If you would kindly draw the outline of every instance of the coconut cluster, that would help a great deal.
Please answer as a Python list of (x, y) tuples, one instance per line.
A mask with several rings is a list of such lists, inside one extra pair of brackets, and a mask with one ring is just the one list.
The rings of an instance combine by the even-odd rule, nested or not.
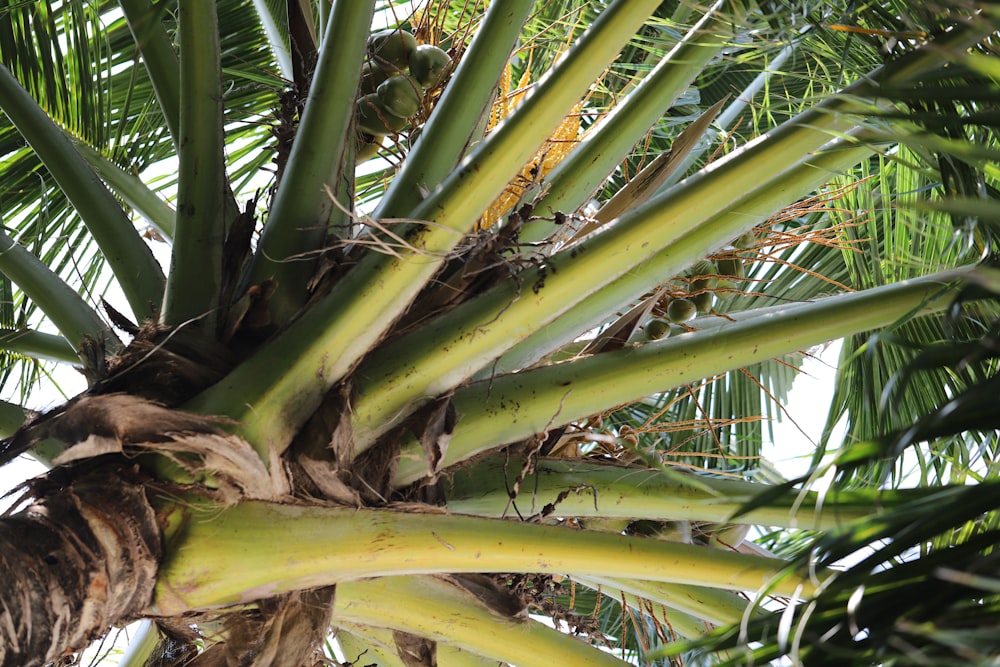
[(441, 84), (452, 58), (443, 50), (434, 45), (418, 44), (413, 34), (402, 29), (390, 29), (373, 33), (367, 43), (368, 59), (363, 67), (356, 106), (356, 123), (361, 134), (357, 158), (359, 162), (373, 156), (378, 149), (384, 136), (403, 131), (420, 109), (427, 92)]
[(756, 244), (756, 234), (752, 229), (715, 253), (716, 259), (703, 259), (691, 266), (678, 280), (687, 285), (685, 294), (674, 294), (658, 302), (659, 316), (654, 316), (643, 325), (641, 333), (642, 339), (651, 341), (682, 333), (688, 329), (681, 326), (698, 316), (713, 314), (716, 299), (725, 297), (732, 293), (746, 276), (744, 259), (739, 256), (740, 251)]

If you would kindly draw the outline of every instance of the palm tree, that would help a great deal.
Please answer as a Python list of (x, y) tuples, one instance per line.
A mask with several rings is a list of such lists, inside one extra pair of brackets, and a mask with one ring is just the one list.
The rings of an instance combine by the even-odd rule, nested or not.
[[(840, 381), (833, 419), (849, 413), (849, 436), (868, 440), (929, 412), (969, 383), (947, 371), (896, 401), (886, 423), (872, 398), (908, 357), (867, 337), (870, 331), (919, 346), (943, 334), (935, 316), (978, 285), (988, 297), (994, 269), (973, 264), (992, 247), (988, 205), (994, 194), (994, 12), (977, 6), (855, 8), (854, 3), (662, 2), (658, 0), (459, 2), (258, 2), (44, 0), (5, 3), (0, 14), (0, 82), (3, 230), (0, 257), (5, 387), (3, 463), (27, 451), (54, 467), (26, 485), (21, 509), (0, 521), (0, 665), (53, 662), (126, 620), (156, 619), (133, 664), (314, 664), (330, 636), (358, 664), (620, 664), (623, 658), (686, 650), (709, 629), (748, 620), (777, 623), (789, 600), (817, 595), (824, 619), (845, 618), (851, 590), (827, 602), (833, 569), (848, 537), (879, 539), (858, 529), (942, 500), (965, 503), (959, 480), (925, 475), (922, 486), (904, 490), (882, 450), (844, 449), (835, 496), (757, 481), (764, 421), (788, 394), (803, 349), (846, 336), (845, 354), (871, 354)], [(79, 366), (89, 387), (56, 409), (33, 413), (53, 363)], [(950, 453), (928, 461), (981, 475), (984, 491), (975, 509), (912, 544), (989, 515), (992, 464), (974, 465)], [(812, 545), (793, 528), (826, 536), (819, 570), (797, 567)], [(529, 610), (573, 625), (587, 642), (528, 618)], [(749, 525), (778, 528), (767, 549), (744, 540)], [(970, 330), (993, 313), (988, 304), (957, 327)], [(169, 249), (168, 271), (154, 256)]]

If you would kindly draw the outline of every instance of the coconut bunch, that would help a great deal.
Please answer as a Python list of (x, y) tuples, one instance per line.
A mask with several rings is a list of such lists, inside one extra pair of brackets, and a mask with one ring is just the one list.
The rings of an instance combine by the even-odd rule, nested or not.
[(740, 290), (740, 284), (746, 277), (744, 251), (751, 249), (757, 242), (756, 232), (752, 230), (737, 238), (730, 244), (721, 248), (710, 256), (695, 263), (683, 275), (675, 277), (665, 287), (665, 293), (651, 309), (650, 316), (641, 329), (639, 340), (647, 341), (658, 340), (666, 336), (678, 335), (688, 330), (688, 323), (697, 317), (715, 314), (714, 307), (717, 299), (725, 299)]
[(400, 29), (388, 29), (371, 34), (367, 46), (368, 60), (364, 63), (356, 103), (356, 120), (359, 133), (356, 162), (360, 162), (374, 156), (381, 144), (383, 137), (404, 131), (420, 110), (428, 93), (441, 86), (452, 61), (448, 53), (435, 45), (419, 44), (411, 32)]

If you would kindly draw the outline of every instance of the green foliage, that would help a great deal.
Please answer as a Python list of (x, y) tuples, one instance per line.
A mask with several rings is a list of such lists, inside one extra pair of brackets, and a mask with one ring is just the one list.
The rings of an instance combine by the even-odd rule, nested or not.
[[(690, 587), (665, 590), (655, 609), (651, 582), (569, 572), (550, 579), (548, 563), (504, 561), (517, 570), (474, 584), (429, 566), (347, 589), (360, 601), (375, 591), (440, 592), (452, 607), (501, 614), (511, 628), (530, 631), (491, 596), (500, 588), (534, 611), (577, 624), (593, 643), (643, 662), (713, 646), (722, 662), (790, 656), (809, 662), (985, 659), (1000, 650), (986, 628), (996, 625), (996, 459), (997, 307), (992, 262), (952, 272), (995, 253), (998, 224), (996, 11), (970, 2), (939, 10), (919, 3), (720, 1), (709, 6), (677, 0), (355, 2), (217, 1), (41, 0), (0, 6), (0, 58), (7, 87), (0, 124), (0, 387), (25, 408), (41, 407), (40, 380), (73, 349), (95, 396), (128, 393), (174, 408), (222, 416), (210, 436), (257, 451), (241, 474), (273, 480), (267, 494), (201, 454), (171, 452), (172, 466), (113, 429), (127, 455), (162, 485), (178, 481), (176, 462), (224, 493), (274, 499), (445, 512), (450, 479), (488, 452), (503, 468), (453, 504), (505, 489), (509, 507), (472, 526), (512, 517), (558, 525), (619, 545), (679, 541), (719, 562), (793, 565), (804, 583), (814, 569), (826, 577), (810, 602), (756, 601), (745, 625), (698, 635), (744, 609), (743, 597)], [(772, 486), (759, 498), (719, 477), (762, 478), (772, 469), (760, 455), (811, 345), (845, 334), (840, 374), (812, 477)], [(708, 520), (686, 505), (678, 516), (619, 516), (599, 505), (596, 481), (559, 475), (560, 491), (543, 498), (525, 487), (543, 455), (585, 459), (610, 474), (656, 471), (745, 509)], [(794, 518), (809, 483), (829, 469), (836, 482), (825, 506), (872, 515), (819, 533), (761, 528), (767, 561), (726, 523), (765, 508)], [(422, 621), (417, 613), (397, 627), (388, 611), (338, 611), (344, 641), (392, 652)], [(400, 27), (434, 53), (442, 78), (412, 69), (363, 96), (366, 69), (385, 67)], [(646, 167), (673, 152), (656, 187), (634, 189), (624, 212), (600, 210)], [(171, 526), (176, 553), (215, 559), (201, 532)], [(917, 486), (861, 509), (848, 491)], [(0, 447), (5, 459), (44, 438), (29, 429)], [(589, 488), (595, 512), (562, 515)], [(172, 258), (165, 284), (147, 246)], [(437, 628), (422, 635), (466, 650), (459, 638)], [(622, 491), (629, 507), (645, 507), (638, 487)], [(845, 443), (833, 442), (833, 426), (846, 418)], [(113, 328), (133, 338), (121, 357)], [(311, 576), (339, 584), (333, 565)], [(390, 59), (404, 70), (413, 44)], [(45, 441), (51, 455), (77, 443)], [(534, 630), (539, 647), (559, 644)], [(644, 337), (666, 317), (677, 323)], [(168, 576), (185, 575), (181, 555)]]

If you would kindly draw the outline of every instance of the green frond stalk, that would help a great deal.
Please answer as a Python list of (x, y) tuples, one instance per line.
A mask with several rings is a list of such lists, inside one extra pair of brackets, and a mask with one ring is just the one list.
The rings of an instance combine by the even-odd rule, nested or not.
[(333, 4), (326, 34), (289, 160), (261, 234), (251, 276), (252, 284), (270, 280), (276, 282), (276, 290), (270, 301), (272, 318), (278, 324), (284, 324), (301, 308), (307, 296), (306, 286), (328, 233), (327, 223), (333, 203), (346, 146), (353, 126), (354, 105), (342, 103), (346, 91), (357, 91), (368, 34), (374, 9), (374, 0), (338, 0)]
[(72, 142), (21, 86), (6, 67), (0, 67), (0, 106), (45, 165), (87, 226), (100, 247), (122, 288), (135, 316), (140, 319), (150, 318), (159, 306), (163, 293), (164, 277), (162, 271), (129, 219), (94, 171), (74, 148)]
[(383, 627), (433, 639), (494, 660), (526, 667), (550, 667), (556, 663), (598, 667), (621, 667), (628, 664), (611, 654), (595, 650), (587, 643), (528, 618), (511, 618), (489, 608), (466, 590), (448, 580), (425, 576), (412, 577), (384, 577), (372, 580), (347, 582), (338, 585), (333, 622), (340, 620)]
[(119, 4), (125, 16), (138, 48), (142, 55), (143, 64), (148, 74), (166, 125), (174, 142), (175, 147), (180, 147), (181, 127), (181, 81), (180, 66), (177, 54), (160, 20), (167, 6), (163, 4), (156, 6), (149, 0), (119, 0)]
[[(385, 628), (349, 623), (337, 617), (336, 624), (336, 639), (347, 659), (355, 658), (378, 661), (379, 667), (407, 667), (398, 654), (393, 631)], [(497, 667), (498, 661), (485, 658), (465, 650), (439, 642), (436, 647), (437, 664), (441, 667)]]
[[(746, 598), (732, 592), (708, 588), (659, 582), (631, 580), (612, 577), (582, 577), (578, 576), (574, 579), (591, 588), (600, 590), (611, 597), (618, 598), (620, 593), (625, 593), (635, 600), (647, 601), (682, 612), (702, 622), (701, 626), (693, 636), (699, 636), (705, 632), (704, 622), (719, 625), (740, 623), (745, 616), (750, 603)], [(674, 616), (669, 616), (670, 624), (674, 623)]]
[(17, 243), (4, 232), (0, 230), (0, 271), (21, 289), (46, 315), (55, 325), (64, 338), (75, 351), (79, 352), (88, 339), (104, 344), (109, 351), (117, 350), (121, 345), (114, 333), (91, 307), (70, 287), (29, 251)]
[(730, 1), (719, 0), (685, 36), (629, 94), (606, 116), (589, 130), (575, 150), (546, 177), (547, 190), (532, 203), (542, 219), (526, 223), (521, 232), (521, 239), (530, 242), (545, 239), (558, 227), (544, 216), (552, 216), (557, 212), (570, 213), (580, 208), (598, 187), (619, 164), (629, 151), (657, 122), (702, 71), (705, 65), (722, 51), (745, 15), (746, 8), (742, 0)]
[[(776, 594), (809, 595), (813, 585), (786, 573), (784, 560), (651, 539), (588, 531), (571, 531), (553, 526), (438, 514), (288, 505), (249, 501), (229, 508), (207, 507), (201, 511), (174, 506), (164, 510), (189, 516), (176, 517), (167, 557), (159, 570), (157, 592), (150, 612), (171, 615), (190, 610), (237, 604), (287, 591), (342, 583), (362, 578), (410, 574), (532, 572), (597, 576), (612, 570), (620, 577), (689, 584), (754, 592), (773, 585)], [(240, 553), (240, 567), (220, 555)]]
[(811, 491), (788, 492), (784, 497), (770, 500), (747, 511), (747, 504), (773, 487), (761, 483), (688, 474), (670, 469), (658, 470), (557, 459), (541, 459), (521, 483), (521, 487), (532, 491), (512, 499), (509, 489), (514, 480), (508, 477), (510, 464), (504, 457), (495, 455), (451, 473), (442, 483), (447, 492), (447, 508), (454, 513), (499, 518), (509, 517), (515, 510), (522, 515), (534, 516), (551, 504), (559, 517), (645, 519), (667, 521), (693, 521), (723, 524), (733, 521), (743, 524), (774, 526), (798, 529), (833, 531), (852, 521), (867, 518), (917, 497), (905, 492), (878, 493), (862, 490), (826, 495)]
[[(398, 655), (392, 631), (387, 629), (349, 623), (339, 618), (334, 626), (335, 632), (334, 636), (343, 654), (347, 660), (356, 662), (362, 660), (375, 661), (379, 667), (408, 667)], [(448, 664), (439, 660), (439, 664), (443, 667)]]
[(112, 190), (149, 222), (158, 233), (170, 242), (174, 236), (176, 212), (162, 199), (135, 175), (128, 173), (89, 145), (81, 141), (73, 141), (74, 145), (81, 155)]
[[(441, 465), (448, 466), (500, 445), (510, 443), (655, 393), (844, 336), (889, 325), (902, 318), (946, 308), (966, 274), (975, 272), (969, 269), (949, 271), (884, 287), (776, 309), (773, 315), (758, 316), (702, 332), (696, 332), (639, 346), (480, 381), (455, 392), (453, 402), (459, 418)], [(428, 474), (420, 445), (412, 442), (404, 445), (394, 483), (401, 487)]]
[(79, 363), (80, 359), (71, 343), (62, 336), (45, 333), (28, 329), (20, 329), (12, 330), (0, 328), (0, 348), (29, 357), (59, 361), (69, 363)]
[(24, 423), (28, 415), (27, 411), (21, 406), (5, 401), (0, 401), (0, 437), (8, 437), (17, 431)]
[(160, 319), (170, 327), (194, 320), (208, 332), (215, 329), (222, 276), (222, 249), (227, 224), (226, 209), (227, 182), (224, 163), (224, 145), (218, 21), (215, 3), (202, 0), (180, 0), (179, 6), (181, 99), (177, 214), (171, 264)]
[(118, 667), (144, 667), (154, 656), (160, 644), (161, 637), (156, 625), (148, 620), (140, 622), (138, 630), (130, 639), (129, 645), (121, 660), (117, 663)]

